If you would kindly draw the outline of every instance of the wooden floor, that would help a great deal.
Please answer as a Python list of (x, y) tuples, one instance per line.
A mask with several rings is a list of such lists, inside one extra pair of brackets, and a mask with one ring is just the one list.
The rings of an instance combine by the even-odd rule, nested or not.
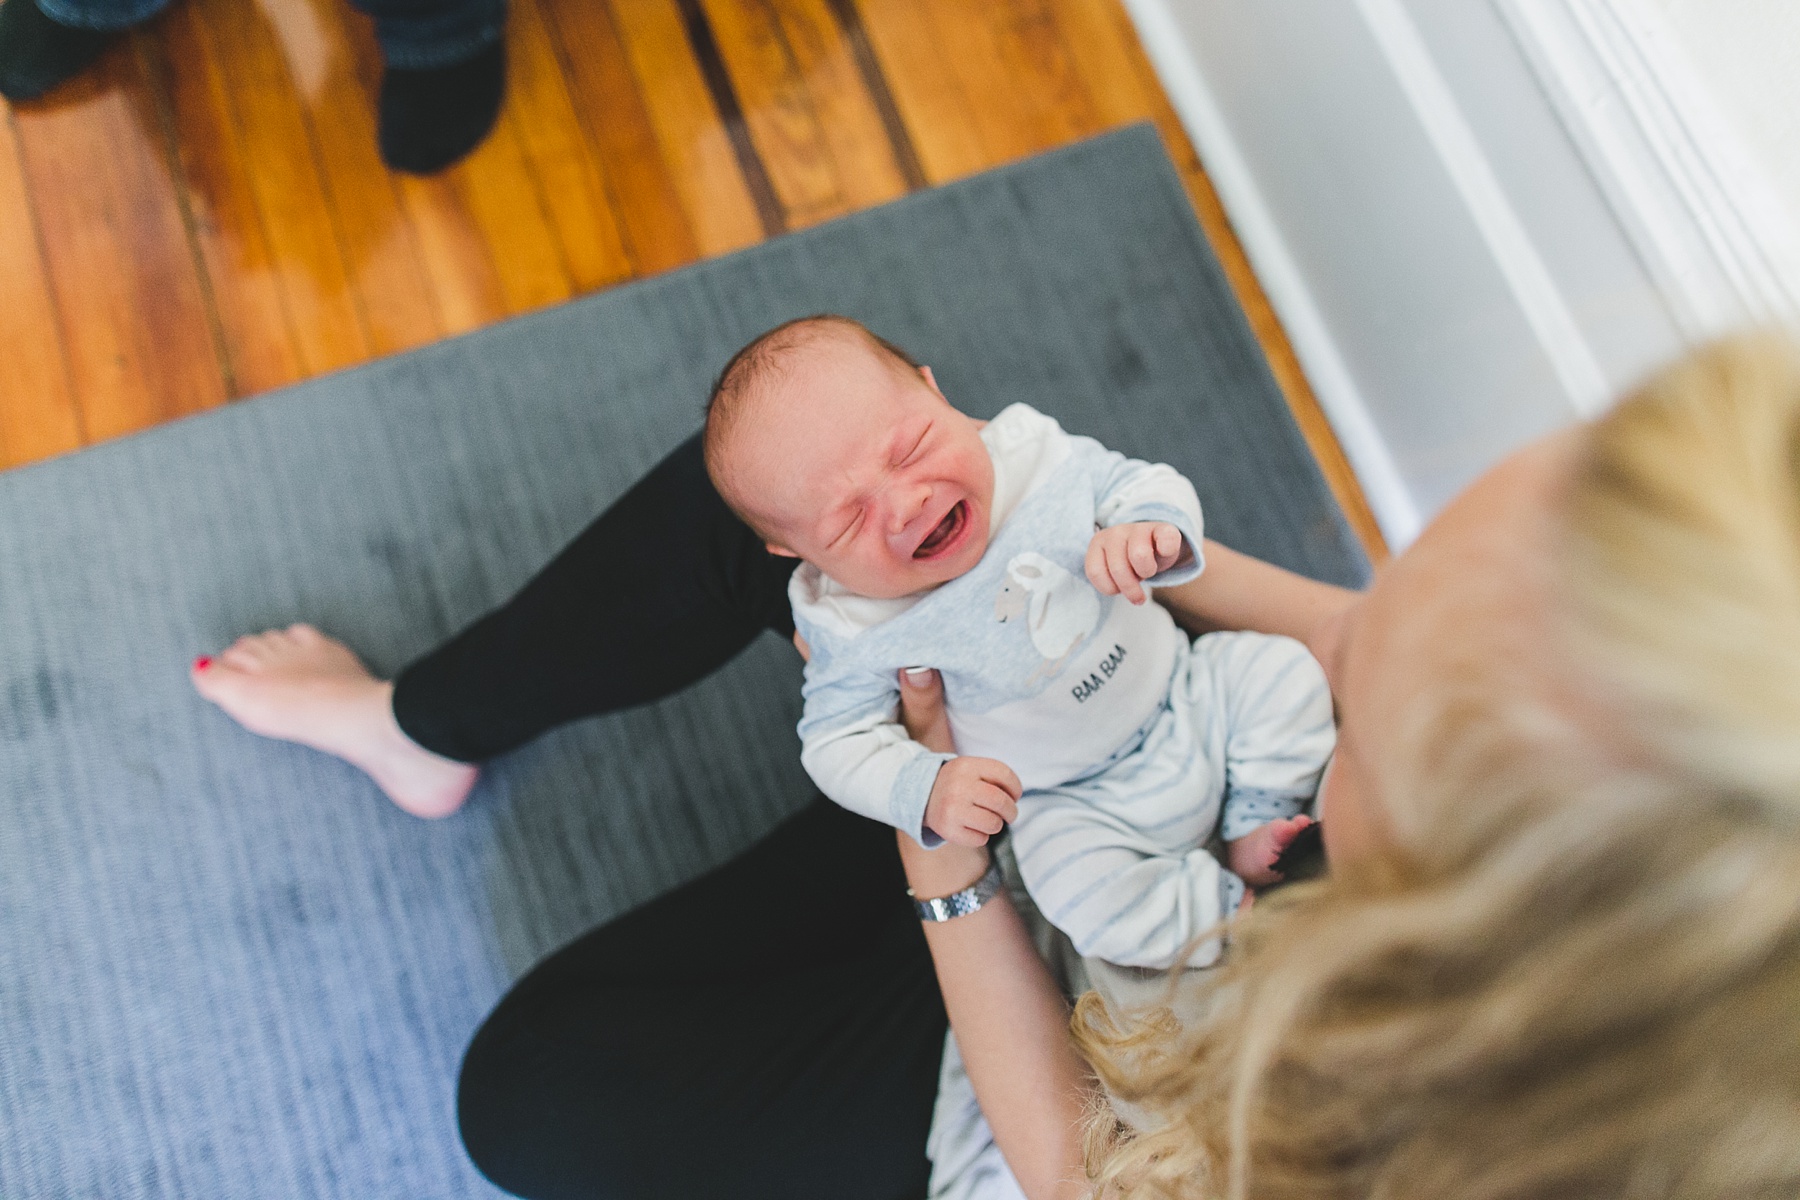
[(429, 181), (389, 174), (376, 156), (371, 106), (380, 68), (368, 21), (337, 0), (178, 0), (164, 16), (117, 45), (91, 73), (0, 121), (0, 467), (22, 464), (765, 239), (1136, 120), (1155, 120), (1327, 477), (1366, 544), (1381, 557), (1380, 534), (1117, 0), (511, 0), (508, 103), (493, 137), (465, 163)]

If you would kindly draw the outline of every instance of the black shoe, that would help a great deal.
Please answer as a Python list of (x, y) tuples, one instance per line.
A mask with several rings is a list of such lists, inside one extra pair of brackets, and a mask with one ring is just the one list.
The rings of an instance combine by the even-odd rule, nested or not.
[(504, 89), (504, 42), (496, 42), (470, 59), (443, 67), (427, 69), (385, 69), (379, 104), (379, 150), (386, 164), (397, 170), (420, 175), (434, 174), (456, 162), (480, 144), (490, 131), (500, 110)]
[(64, 26), (44, 15), (33, 0), (7, 0), (0, 4), (0, 94), (15, 102), (35, 99), (90, 65), (117, 35), (112, 32), (101, 32)]

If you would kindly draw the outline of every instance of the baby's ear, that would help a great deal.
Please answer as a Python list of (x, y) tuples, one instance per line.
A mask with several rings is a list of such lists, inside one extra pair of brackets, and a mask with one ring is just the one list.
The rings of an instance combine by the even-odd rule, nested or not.
[(779, 557), (796, 558), (801, 557), (797, 553), (787, 548), (765, 540), (765, 549), (771, 554)]

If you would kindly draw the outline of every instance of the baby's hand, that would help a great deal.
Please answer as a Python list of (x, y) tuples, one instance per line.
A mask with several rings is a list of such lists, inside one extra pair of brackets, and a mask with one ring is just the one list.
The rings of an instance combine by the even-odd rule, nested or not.
[(1227, 843), (1228, 867), (1251, 888), (1266, 887), (1281, 881), (1282, 876), (1272, 869), (1274, 862), (1300, 832), (1312, 823), (1312, 818), (1303, 816), (1276, 819), (1254, 829), (1242, 837)]
[(1143, 604), (1147, 598), (1141, 582), (1175, 566), (1182, 556), (1184, 537), (1175, 525), (1163, 522), (1134, 522), (1099, 530), (1092, 539), (1085, 561), (1086, 574), (1092, 585), (1104, 595), (1124, 594), (1132, 604)]
[(924, 824), (947, 842), (970, 847), (980, 847), (1017, 817), (1017, 802), (1022, 790), (1018, 776), (1005, 764), (995, 759), (963, 756), (948, 760), (940, 769), (929, 797)]

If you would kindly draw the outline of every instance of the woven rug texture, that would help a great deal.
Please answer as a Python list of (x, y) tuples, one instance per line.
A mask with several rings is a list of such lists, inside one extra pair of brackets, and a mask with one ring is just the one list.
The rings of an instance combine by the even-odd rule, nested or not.
[(1153, 131), (1138, 126), (731, 255), (0, 477), (0, 1198), (417, 1199), (497, 1196), (464, 1158), (453, 1119), (456, 1074), (465, 1042), (511, 981), (552, 948), (735, 854), (813, 794), (797, 762), (798, 658), (771, 634), (706, 683), (663, 703), (562, 729), (491, 766), (463, 813), (437, 823), (404, 816), (360, 774), (327, 756), (247, 734), (190, 691), (187, 664), (244, 632), (306, 620), (340, 637), (387, 674), (503, 600), (626, 486), (699, 425), (709, 385), (733, 350), (772, 323), (820, 310), (852, 314), (931, 364), (950, 399), (979, 417), (1024, 400), (1124, 453), (1173, 463), (1196, 482), (1212, 537), (1314, 576), (1359, 585), (1368, 568), (1314, 466)]

